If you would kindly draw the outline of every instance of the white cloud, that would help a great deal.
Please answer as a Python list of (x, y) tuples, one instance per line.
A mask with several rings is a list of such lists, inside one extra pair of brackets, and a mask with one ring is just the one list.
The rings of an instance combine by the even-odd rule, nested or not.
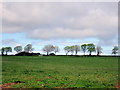
[(94, 34), (94, 30), (90, 29), (86, 29), (82, 30), (78, 29), (62, 28), (57, 28), (53, 29), (37, 29), (30, 32), (29, 37), (36, 38), (48, 39), (49, 37), (49, 39), (52, 38), (77, 38), (92, 37), (97, 36), (95, 32)]
[(18, 46), (22, 45), (15, 40), (13, 39), (4, 39), (6, 40), (2, 40), (2, 44), (5, 46), (11, 46), (12, 47)]

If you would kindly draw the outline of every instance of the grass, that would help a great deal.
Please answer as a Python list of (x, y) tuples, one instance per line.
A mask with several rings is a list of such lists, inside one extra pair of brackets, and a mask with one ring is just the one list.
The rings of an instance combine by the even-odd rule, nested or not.
[(11, 88), (114, 88), (118, 81), (118, 58), (116, 57), (82, 57), (64, 56), (3, 56), (2, 59), (2, 82), (3, 84), (8, 83), (12, 83), (18, 81), (22, 81), (23, 83), (12, 85)]

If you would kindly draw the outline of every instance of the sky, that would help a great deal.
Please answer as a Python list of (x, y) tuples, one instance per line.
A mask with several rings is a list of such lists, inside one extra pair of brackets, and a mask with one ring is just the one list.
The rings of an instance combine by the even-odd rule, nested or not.
[[(111, 55), (111, 51), (114, 46), (118, 45), (118, 3), (116, 2), (5, 2), (1, 4), (0, 5), (0, 10), (2, 10), (1, 14), (0, 15), (0, 19), (2, 16), (2, 33), (0, 33), (0, 37), (1, 35), (2, 37), (0, 40), (2, 43), (0, 46), (1, 47), (11, 46), (13, 48), (16, 46), (20, 45), (24, 47), (28, 44), (32, 44), (35, 52), (45, 53), (41, 49), (46, 45), (50, 44), (54, 45), (59, 46), (60, 50), (61, 51), (57, 54), (65, 54), (64, 50), (62, 49), (66, 46), (71, 45), (81, 45), (85, 43), (87, 44), (89, 43), (93, 43), (97, 46), (101, 46), (103, 50), (102, 54), (106, 54)], [(82, 51), (78, 53), (83, 55)], [(15, 54), (15, 51), (11, 52)]]

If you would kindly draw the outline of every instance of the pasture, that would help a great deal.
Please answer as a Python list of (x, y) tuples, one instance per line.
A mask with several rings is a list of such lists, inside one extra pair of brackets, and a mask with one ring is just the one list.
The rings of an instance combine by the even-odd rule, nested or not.
[[(118, 58), (116, 57), (84, 57), (66, 56), (3, 56), (2, 59), (2, 82), (3, 86), (5, 85), (10, 88), (115, 88), (116, 85), (118, 81)], [(5, 84), (9, 83), (9, 87)], [(14, 83), (15, 84), (11, 84), (10, 86), (10, 83)]]

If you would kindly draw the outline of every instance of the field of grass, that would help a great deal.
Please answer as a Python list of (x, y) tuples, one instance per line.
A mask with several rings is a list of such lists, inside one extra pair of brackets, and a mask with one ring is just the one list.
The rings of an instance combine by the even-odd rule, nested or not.
[(2, 59), (2, 82), (3, 84), (8, 83), (13, 83), (18, 81), (22, 82), (21, 83), (10, 86), (12, 88), (114, 88), (118, 81), (118, 58), (116, 57), (84, 57), (66, 56), (3, 56)]

